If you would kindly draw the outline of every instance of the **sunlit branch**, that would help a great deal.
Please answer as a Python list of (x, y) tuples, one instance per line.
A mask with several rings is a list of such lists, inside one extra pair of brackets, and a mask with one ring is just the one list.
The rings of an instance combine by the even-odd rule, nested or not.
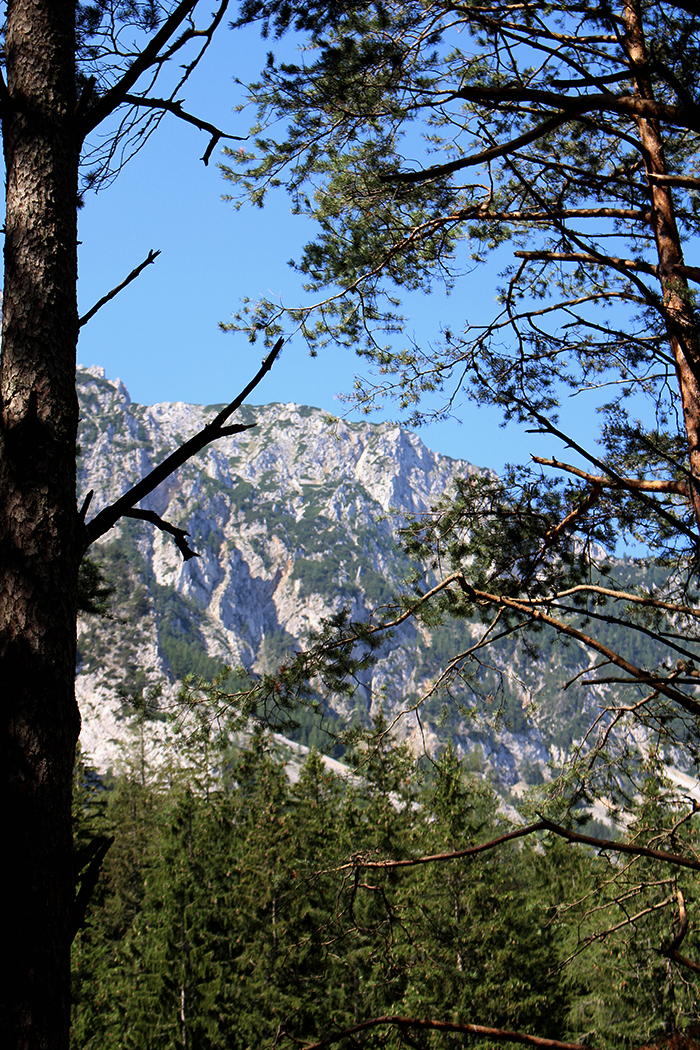
[(555, 458), (549, 459), (532, 455), (531, 459), (538, 464), (559, 469), (578, 477), (598, 487), (605, 488), (632, 490), (674, 494), (690, 499), (690, 491), (688, 483), (671, 479), (646, 479), (626, 478), (618, 479), (603, 475), (593, 475), (574, 466), (559, 461)]
[(603, 487), (593, 483), (589, 493), (565, 518), (546, 532), (540, 549), (535, 560), (536, 564), (558, 539), (588, 513), (600, 497)]
[(649, 498), (642, 490), (633, 488), (627, 489), (625, 478), (590, 453), (574, 439), (567, 435), (551, 422), (545, 415), (523, 400), (513, 396), (512, 400), (522, 408), (524, 412), (532, 417), (538, 422), (545, 432), (551, 433), (577, 452), (592, 465), (605, 472), (644, 505), (670, 524), (676, 531), (685, 535), (690, 538), (696, 547), (700, 542), (698, 536), (686, 523), (668, 512), (663, 506)]
[[(559, 261), (608, 265), (618, 270), (641, 272), (654, 276), (659, 277), (659, 270), (658, 266), (638, 260), (625, 259), (611, 256), (595, 255), (582, 252), (563, 252), (536, 250), (536, 251), (517, 250), (513, 253), (516, 257), (532, 261)], [(700, 268), (678, 263), (674, 268), (675, 273), (679, 276), (687, 278), (700, 284)]]

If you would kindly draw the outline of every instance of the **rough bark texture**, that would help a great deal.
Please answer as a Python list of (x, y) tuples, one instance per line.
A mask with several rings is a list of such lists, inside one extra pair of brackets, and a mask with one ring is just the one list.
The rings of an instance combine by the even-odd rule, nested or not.
[[(672, 189), (653, 177), (666, 174), (662, 132), (658, 120), (639, 117), (637, 123), (650, 190), (651, 203), (650, 220), (658, 255), (658, 275), (662, 285), (667, 328), (675, 364), (684, 417), (691, 471), (694, 484), (691, 494), (696, 522), (700, 530), (700, 425), (700, 340), (687, 279), (677, 274), (684, 261), (681, 241), (676, 220)], [(638, 0), (632, 0), (624, 6), (627, 51), (632, 67), (636, 69), (635, 78), (638, 96), (653, 101), (654, 96), (649, 74), (649, 60), (644, 38), (642, 18)]]
[(3, 1044), (12, 1048), (67, 1048), (70, 1010), (69, 923), (74, 893), (70, 815), (72, 768), (80, 721), (74, 695), (76, 583), (81, 550), (81, 527), (75, 506), (75, 446), (78, 412), (75, 388), (75, 351), (78, 328), (76, 301), (76, 215), (78, 147), (75, 130), (75, 4), (66, 0), (13, 0), (8, 4), (6, 45), (8, 98), (4, 101), (2, 126), (7, 179), (4, 298), (0, 382), (0, 676), (2, 687), (3, 850), (6, 875), (4, 957), (8, 964), (3, 982)]

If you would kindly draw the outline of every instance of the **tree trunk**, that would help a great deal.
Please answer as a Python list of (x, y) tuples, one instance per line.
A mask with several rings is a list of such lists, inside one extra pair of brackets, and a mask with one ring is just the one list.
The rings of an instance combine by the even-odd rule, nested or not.
[(75, 4), (66, 0), (13, 0), (7, 5), (6, 52), (8, 97), (3, 100), (2, 124), (7, 183), (4, 291), (0, 380), (0, 674), (4, 720), (0, 759), (3, 771), (3, 850), (6, 881), (3, 954), (7, 964), (3, 985), (3, 1042), (10, 1048), (67, 1048), (70, 1016), (69, 922), (74, 894), (70, 808), (72, 769), (80, 721), (74, 693), (76, 594), (83, 531), (76, 511), (75, 452), (78, 413), (75, 384), (77, 244), (76, 223), (78, 146), (75, 127)]
[[(658, 121), (641, 117), (636, 120), (642, 146), (651, 199), (650, 222), (656, 243), (659, 277), (662, 283), (666, 325), (675, 363), (677, 379), (682, 403), (691, 474), (691, 493), (696, 523), (700, 531), (700, 334), (687, 280), (677, 274), (676, 267), (684, 263), (681, 241), (677, 226), (672, 189), (653, 176), (666, 174), (663, 137)], [(627, 52), (635, 75), (636, 90), (640, 97), (652, 100), (654, 95), (649, 73), (649, 61), (645, 43), (641, 10), (637, 0), (628, 0), (624, 7)]]

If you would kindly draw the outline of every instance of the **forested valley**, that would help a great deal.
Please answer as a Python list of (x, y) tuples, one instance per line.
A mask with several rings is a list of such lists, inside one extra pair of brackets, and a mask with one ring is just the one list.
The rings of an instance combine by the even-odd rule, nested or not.
[[(148, 709), (133, 712), (121, 771), (104, 784), (82, 764), (78, 767), (74, 806), (77, 847), (114, 834), (87, 922), (73, 944), (73, 1047), (77, 1048), (231, 1048), (312, 1045), (319, 1039), (351, 1029), (351, 1045), (436, 1047), (469, 1044), (469, 1019), (478, 1018), (480, 1046), (501, 1045), (508, 1029), (565, 1043), (637, 1047), (660, 1032), (682, 1028), (697, 1015), (697, 990), (655, 950), (668, 935), (667, 920), (655, 905), (655, 883), (639, 899), (638, 886), (648, 875), (643, 859), (621, 866), (616, 860), (543, 836), (503, 842), (485, 853), (412, 865), (413, 858), (464, 850), (512, 833), (514, 826), (487, 780), (447, 748), (438, 761), (418, 763), (409, 747), (393, 745), (386, 720), (380, 716), (364, 746), (347, 755), (347, 775), (330, 772), (313, 749), (291, 778), (268, 735), (259, 729), (234, 753), (204, 725), (186, 741), (189, 765), (150, 767), (143, 759), (143, 735), (150, 733)], [(631, 831), (637, 842), (653, 844), (652, 830), (664, 805), (664, 787), (651, 766)], [(618, 921), (625, 895), (636, 900), (633, 925)], [(697, 872), (688, 872), (678, 883), (692, 900)], [(678, 829), (678, 848), (693, 847), (695, 832)], [(363, 1030), (362, 1021), (389, 1017), (400, 1021)]]

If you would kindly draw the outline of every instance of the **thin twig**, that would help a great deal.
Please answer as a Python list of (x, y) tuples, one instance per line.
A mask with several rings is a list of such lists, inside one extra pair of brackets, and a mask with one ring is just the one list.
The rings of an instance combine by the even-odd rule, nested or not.
[(121, 283), (100, 299), (88, 312), (79, 319), (79, 328), (84, 325), (97, 313), (100, 308), (117, 296), (116, 295), (137, 278), (146, 266), (155, 262), (156, 258), (161, 254), (160, 250), (151, 250), (145, 260), (134, 269), (130, 273)]
[(185, 561), (201, 556), (191, 548), (185, 538), (190, 534), (185, 530), (175, 526), (161, 518), (156, 512), (150, 510), (132, 509), (125, 512), (124, 516), (134, 519), (147, 521), (155, 526), (160, 530), (173, 536), (176, 545), (183, 555)]

